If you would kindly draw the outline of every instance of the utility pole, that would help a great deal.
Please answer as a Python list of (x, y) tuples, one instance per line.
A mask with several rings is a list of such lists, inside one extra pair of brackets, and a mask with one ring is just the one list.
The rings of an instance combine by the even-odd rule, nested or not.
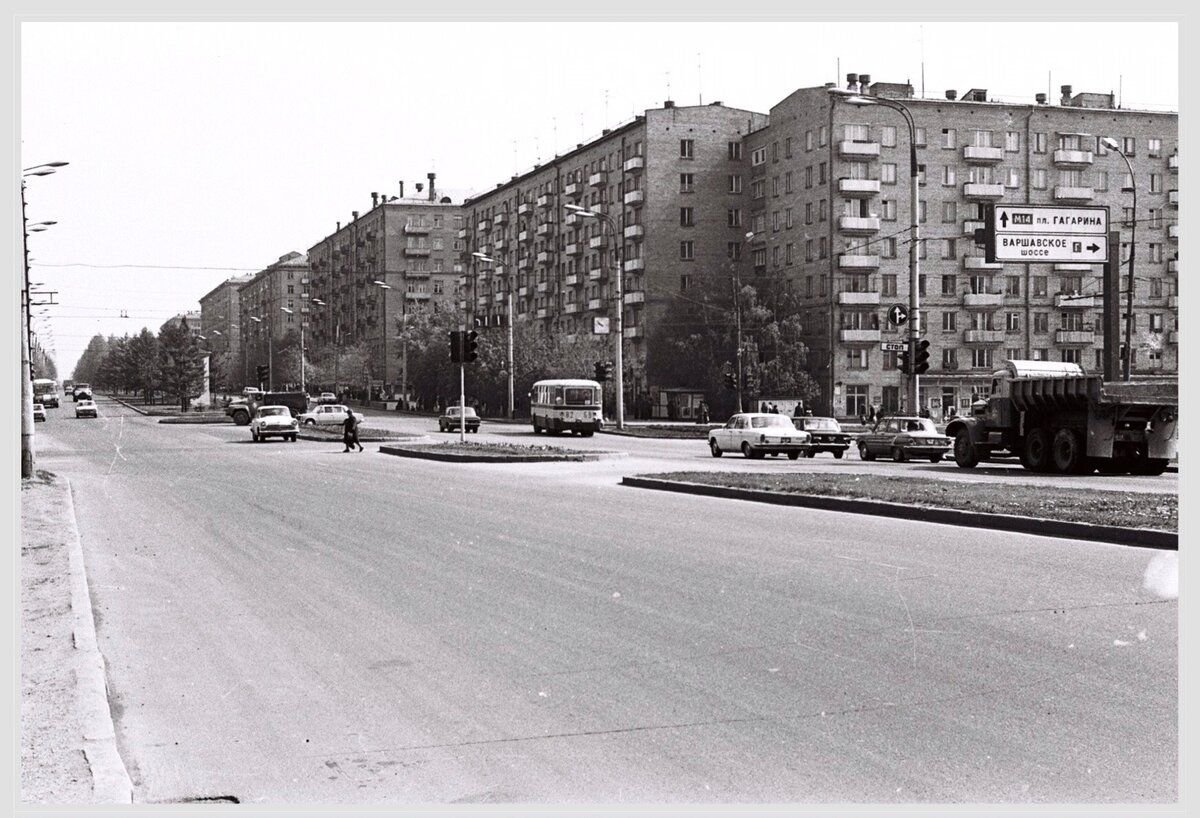
[(22, 180), (21, 190), (23, 250), (24, 262), (22, 296), (22, 362), (21, 382), (22, 394), (21, 435), (22, 448), (21, 455), (21, 474), (23, 479), (33, 477), (35, 456), (33, 434), (34, 423), (33, 412), (32, 378), (29, 339), (30, 320), (29, 311), (29, 269), (28, 232), (26, 212), (25, 184)]

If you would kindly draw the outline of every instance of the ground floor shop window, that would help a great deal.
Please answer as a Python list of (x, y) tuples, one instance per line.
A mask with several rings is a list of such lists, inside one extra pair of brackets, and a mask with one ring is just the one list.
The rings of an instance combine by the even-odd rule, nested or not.
[(851, 385), (845, 387), (846, 391), (846, 416), (851, 417), (860, 417), (867, 415), (869, 404), (868, 400), (869, 392), (869, 387), (866, 385)]

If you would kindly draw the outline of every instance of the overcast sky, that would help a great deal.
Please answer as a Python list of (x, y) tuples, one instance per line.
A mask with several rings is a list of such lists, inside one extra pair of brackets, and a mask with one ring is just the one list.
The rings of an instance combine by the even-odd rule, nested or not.
[(794, 89), (838, 81), (848, 72), (870, 73), (874, 81), (909, 81), (928, 97), (941, 97), (946, 89), (986, 88), (993, 97), (1025, 101), (1069, 83), (1076, 91), (1119, 92), (1124, 107), (1178, 111), (1178, 33), (1175, 24), (1091, 23), (670, 23), (421, 24), (411, 23), (38, 23), (21, 26), (21, 167), (65, 159), (71, 166), (28, 182), (29, 221), (56, 220), (58, 224), (30, 239), (32, 280), (58, 292), (58, 305), (37, 325), (44, 344), (55, 349), (61, 377), (68, 375), (91, 336), (154, 330), (235, 272), (255, 272), (291, 250), (305, 251), (357, 211), (369, 210), (372, 190), (394, 195), (436, 171), (438, 187), (460, 200), (670, 98), (683, 105), (714, 101), (763, 112)]

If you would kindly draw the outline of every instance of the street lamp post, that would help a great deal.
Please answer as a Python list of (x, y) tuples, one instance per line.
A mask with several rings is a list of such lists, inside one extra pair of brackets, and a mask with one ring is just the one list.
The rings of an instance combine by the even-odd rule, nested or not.
[[(909, 257), (910, 262), (908, 336), (909, 366), (914, 368), (917, 343), (920, 335), (919, 260), (920, 229), (919, 206), (919, 166), (917, 161), (915, 124), (909, 109), (900, 102), (886, 97), (864, 96), (847, 90), (830, 89), (831, 96), (844, 98), (847, 103), (858, 106), (879, 105), (897, 111), (903, 116), (909, 131), (910, 181), (910, 209), (911, 237)], [(920, 412), (919, 376), (913, 368), (909, 375), (909, 392), (910, 412)]]
[(1128, 264), (1124, 345), (1123, 367), (1122, 372), (1123, 380), (1127, 381), (1131, 380), (1132, 344), (1132, 328), (1134, 320), (1133, 307), (1135, 282), (1134, 271), (1134, 261), (1136, 246), (1136, 228), (1138, 215), (1137, 206), (1137, 190), (1136, 177), (1129, 158), (1121, 148), (1117, 140), (1111, 137), (1103, 137), (1100, 142), (1110, 150), (1121, 156), (1127, 166), (1131, 184), (1133, 217), (1131, 221), (1131, 238)]
[[(382, 337), (383, 381), (386, 389), (388, 381), (388, 359), (387, 352), (388, 328), (386, 320), (387, 291), (394, 289), (384, 281), (373, 279), (372, 284), (380, 288), (383, 292), (383, 303), (381, 333)], [(401, 386), (402, 399), (407, 400), (404, 395), (407, 379), (407, 371), (401, 373), (404, 381)], [(386, 278), (388, 270), (378, 272)], [(406, 370), (406, 346), (405, 348), (404, 370)]]
[(618, 236), (614, 220), (605, 214), (579, 206), (567, 204), (565, 208), (582, 216), (600, 219), (607, 226), (614, 241), (618, 242), (618, 253), (617, 268), (614, 283), (614, 298), (616, 306), (612, 320), (615, 337), (614, 348), (614, 390), (616, 394), (615, 419), (618, 430), (624, 430), (624, 411), (623, 334), (623, 289), (624, 237)]
[[(506, 319), (507, 339), (507, 419), (512, 420), (514, 416), (514, 342), (512, 321), (513, 311), (512, 271), (506, 266), (506, 303), (507, 315)], [(495, 265), (500, 263), (480, 252), (472, 252), (472, 256), (483, 262)]]

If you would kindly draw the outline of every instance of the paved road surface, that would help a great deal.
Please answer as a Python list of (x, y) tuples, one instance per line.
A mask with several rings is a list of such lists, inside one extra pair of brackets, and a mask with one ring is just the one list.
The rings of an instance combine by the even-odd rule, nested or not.
[(1174, 800), (1177, 790), (1177, 603), (1146, 588), (1146, 577), (1172, 571), (1174, 555), (1119, 547), (627, 489), (616, 482), (638, 459), (579, 464), (453, 465), (341, 451), (340, 443), (251, 443), (243, 427), (160, 425), (101, 398), (101, 420), (75, 420), (63, 409), (38, 426), (40, 466), (67, 475), (73, 483), (102, 650), (108, 663), (121, 748), (142, 803), (232, 795), (247, 803), (905, 801), (1108, 802)]

